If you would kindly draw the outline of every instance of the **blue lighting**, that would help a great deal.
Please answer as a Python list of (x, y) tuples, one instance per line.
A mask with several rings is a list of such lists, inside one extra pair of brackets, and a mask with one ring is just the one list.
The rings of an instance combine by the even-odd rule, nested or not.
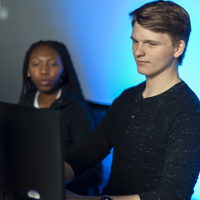
[[(87, 0), (82, 1), (76, 0), (71, 1), (63, 1), (59, 4), (53, 3), (50, 4), (46, 12), (52, 23), (54, 22), (54, 28), (58, 38), (66, 43), (72, 56), (72, 59), (79, 77), (85, 97), (89, 100), (98, 103), (111, 104), (114, 99), (125, 89), (141, 82), (146, 79), (143, 76), (138, 74), (132, 54), (132, 43), (130, 38), (132, 29), (131, 25), (131, 21), (128, 15), (131, 11), (148, 2), (147, 0), (136, 1), (130, 0), (123, 1), (119, 0), (115, 1), (111, 1), (103, 0), (99, 1)], [(198, 21), (200, 14), (198, 9), (200, 5), (199, 0), (193, 0), (192, 5), (190, 1), (184, 0), (176, 0), (175, 2), (187, 9), (191, 17), (192, 25), (192, 31), (185, 59), (182, 66), (180, 66), (180, 75), (200, 98), (200, 88), (197, 83), (199, 82), (199, 71), (200, 69), (197, 64), (199, 42), (198, 37), (199, 30)], [(56, 6), (59, 11), (59, 15), (53, 14)]]
[[(51, 2), (46, 12), (52, 23), (56, 21), (53, 25), (56, 32), (57, 29), (57, 38), (66, 44), (71, 54), (74, 65), (81, 83), (82, 88), (86, 99), (97, 103), (110, 104), (126, 88), (136, 85), (145, 80), (144, 76), (138, 74), (132, 54), (132, 42), (130, 38), (132, 29), (129, 14), (131, 11), (150, 1), (144, 0), (137, 1), (131, 0), (121, 1), (123, 0), (102, 0), (98, 1), (90, 0), (75, 0), (71, 1), (63, 1), (59, 4)], [(200, 73), (199, 60), (198, 62), (200, 41), (199, 38), (200, 28), (199, 24), (200, 14), (199, 10), (200, 4), (200, 0), (192, 0), (192, 2), (187, 0), (175, 0), (173, 1), (183, 6), (190, 14), (192, 26), (192, 32), (183, 65), (179, 67), (180, 76), (192, 89), (200, 98), (200, 81), (199, 77)], [(195, 192), (193, 196), (195, 200), (200, 199), (200, 179), (195, 186)]]

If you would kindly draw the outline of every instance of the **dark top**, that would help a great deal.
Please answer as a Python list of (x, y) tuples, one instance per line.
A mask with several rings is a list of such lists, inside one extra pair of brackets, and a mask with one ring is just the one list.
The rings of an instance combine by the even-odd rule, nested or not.
[(65, 160), (71, 165), (75, 172), (75, 176), (79, 176), (85, 170), (92, 167), (107, 155), (114, 146), (113, 159), (110, 177), (108, 183), (103, 191), (104, 194), (113, 195), (124, 195), (139, 194), (141, 200), (189, 200), (193, 192), (193, 188), (197, 180), (200, 167), (200, 103), (197, 97), (186, 84), (182, 81), (163, 93), (153, 97), (143, 99), (142, 94), (145, 87), (145, 82), (137, 86), (126, 90), (115, 100), (100, 124), (97, 127), (88, 137), (86, 141), (75, 151), (71, 152), (67, 155)]
[[(82, 98), (68, 85), (62, 85), (62, 92), (60, 98), (56, 100), (50, 107), (49, 109), (58, 109), (63, 112), (64, 126), (64, 156), (65, 156), (68, 151), (72, 149), (80, 143), (95, 127), (95, 122), (88, 107)], [(100, 185), (102, 182), (102, 168), (103, 167), (99, 166), (95, 169), (90, 171), (86, 176), (81, 179), (75, 181), (68, 186), (72, 191), (77, 193), (82, 194), (82, 191), (88, 188)], [(34, 98), (37, 91), (36, 89), (29, 92), (25, 95), (21, 96), (19, 104), (29, 106), (33, 106)], [(88, 179), (88, 183), (85, 183), (84, 179)], [(84, 193), (85, 195), (85, 190)]]

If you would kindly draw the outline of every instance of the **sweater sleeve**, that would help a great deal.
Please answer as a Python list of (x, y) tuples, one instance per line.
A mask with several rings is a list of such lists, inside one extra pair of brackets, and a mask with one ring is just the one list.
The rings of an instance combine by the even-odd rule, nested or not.
[(70, 105), (63, 109), (64, 117), (66, 125), (65, 124), (66, 129), (65, 131), (64, 150), (65, 154), (71, 149), (75, 147), (80, 144), (83, 139), (86, 138), (89, 133), (93, 130), (94, 130), (95, 126), (96, 125), (93, 117), (87, 106), (84, 102), (80, 101), (74, 101), (74, 102), (70, 104)]
[[(167, 123), (163, 126), (170, 127), (166, 141), (166, 151), (165, 162), (160, 183), (160, 188), (156, 190), (142, 193), (139, 194), (141, 200), (161, 200), (159, 199), (166, 200), (187, 200), (191, 199), (191, 195), (193, 194), (193, 189), (198, 177), (200, 166), (200, 144), (199, 146), (200, 138), (200, 115), (199, 102), (197, 102), (196, 105), (190, 105), (186, 103), (179, 113), (174, 117), (171, 116), (171, 120), (165, 120), (170, 122), (170, 126)], [(175, 110), (179, 108), (174, 108)]]
[(65, 157), (65, 161), (71, 165), (75, 173), (75, 177), (79, 177), (81, 175), (86, 171), (94, 167), (108, 155), (113, 146), (112, 141), (111, 128), (112, 130), (112, 115), (113, 115), (116, 104), (116, 99), (113, 104), (109, 109), (103, 118), (101, 122), (95, 129), (95, 130), (90, 133), (87, 138), (84, 139), (79, 146), (78, 146), (71, 151), (67, 153)]
[[(75, 147), (79, 145), (83, 139), (87, 137), (87, 136), (95, 127), (95, 122), (91, 112), (90, 111), (86, 104), (82, 101), (74, 101), (66, 110), (65, 114), (66, 114), (68, 126), (66, 126), (67, 129), (64, 142), (65, 153), (71, 150)], [(67, 189), (75, 193), (80, 194), (87, 194), (89, 188), (94, 188), (99, 186), (102, 182), (102, 164), (100, 163), (99, 165), (94, 168), (90, 170), (82, 176), (71, 182), (66, 185)], [(98, 190), (93, 190), (96, 191)]]

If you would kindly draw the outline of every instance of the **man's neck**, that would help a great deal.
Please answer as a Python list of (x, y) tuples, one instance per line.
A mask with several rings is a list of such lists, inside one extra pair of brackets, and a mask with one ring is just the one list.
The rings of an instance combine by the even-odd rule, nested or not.
[(146, 86), (142, 94), (143, 98), (146, 98), (156, 96), (166, 91), (176, 84), (180, 82), (181, 80), (178, 74), (177, 75), (172, 77), (166, 78), (161, 77), (153, 78), (147, 78), (146, 82)]

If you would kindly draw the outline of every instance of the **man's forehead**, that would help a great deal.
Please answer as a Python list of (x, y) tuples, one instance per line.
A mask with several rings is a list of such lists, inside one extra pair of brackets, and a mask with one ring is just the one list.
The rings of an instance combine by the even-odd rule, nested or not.
[(137, 40), (142, 40), (157, 41), (164, 40), (168, 40), (172, 41), (171, 40), (170, 36), (166, 33), (157, 32), (150, 30), (146, 28), (145, 28), (136, 22), (133, 27), (132, 31), (131, 38), (133, 38)]

